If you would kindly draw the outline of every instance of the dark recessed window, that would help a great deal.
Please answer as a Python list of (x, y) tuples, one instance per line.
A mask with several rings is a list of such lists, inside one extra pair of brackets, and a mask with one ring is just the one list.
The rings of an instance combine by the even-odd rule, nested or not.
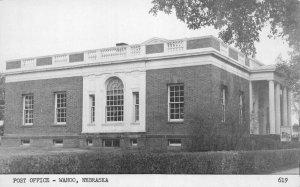
[(92, 146), (93, 144), (93, 143), (92, 139), (88, 139), (86, 140), (87, 146)]
[(120, 147), (120, 140), (118, 139), (103, 139), (103, 147)]
[(54, 139), (53, 141), (53, 145), (56, 146), (63, 146), (63, 140), (61, 139)]
[(181, 139), (169, 139), (168, 141), (168, 145), (171, 146), (181, 146)]
[(21, 145), (24, 146), (29, 146), (30, 144), (30, 140), (28, 139), (24, 140), (21, 140)]
[(136, 138), (134, 139), (130, 139), (130, 142), (131, 146), (137, 146), (138, 144), (138, 142)]

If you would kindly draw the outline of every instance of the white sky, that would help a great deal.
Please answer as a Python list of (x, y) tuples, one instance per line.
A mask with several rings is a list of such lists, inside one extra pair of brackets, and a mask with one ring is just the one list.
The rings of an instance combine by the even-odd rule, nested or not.
[[(160, 37), (168, 39), (175, 39), (189, 37), (208, 35), (213, 35), (217, 36), (217, 31), (208, 28), (199, 30), (188, 30), (185, 24), (176, 19), (176, 15), (166, 15), (162, 13), (155, 17), (148, 13), (152, 5), (150, 0), (62, 0), (0, 0), (0, 63), (2, 69), (6, 60), (48, 55), (108, 47), (113, 47), (115, 43), (124, 42), (130, 44), (134, 44), (141, 43), (153, 37)], [(257, 54), (256, 58), (266, 64), (274, 64), (277, 56), (281, 53), (285, 58), (289, 46), (279, 39), (275, 40), (267, 38), (268, 31), (263, 31), (261, 38), (261, 42), (256, 45), (257, 49)]]

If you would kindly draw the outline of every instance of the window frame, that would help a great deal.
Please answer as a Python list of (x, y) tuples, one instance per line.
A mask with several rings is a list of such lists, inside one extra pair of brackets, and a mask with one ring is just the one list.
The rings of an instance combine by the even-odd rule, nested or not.
[[(184, 98), (184, 84), (182, 83), (171, 83), (173, 84), (169, 84), (167, 85), (168, 89), (168, 122), (183, 122), (184, 120), (184, 107), (185, 103)], [(171, 100), (171, 87), (173, 86), (183, 86), (183, 102), (173, 102), (171, 104), (170, 98)], [(183, 118), (181, 119), (182, 118), (178, 119), (171, 119), (171, 110), (170, 112), (171, 108), (170, 105), (173, 104), (173, 103), (176, 104), (176, 103), (180, 104), (182, 103), (183, 105)], [(179, 114), (180, 116), (180, 113)]]
[(95, 124), (95, 94), (90, 94), (89, 97), (89, 123), (91, 124)]
[[(134, 92), (133, 93), (133, 121), (137, 123), (140, 121), (140, 95), (138, 91)], [(138, 100), (138, 104), (137, 102)]]
[[(182, 140), (181, 139), (171, 138), (173, 139), (168, 139), (168, 146), (171, 147), (181, 147), (182, 145)], [(171, 141), (178, 141), (179, 139), (180, 143), (171, 143)]]
[(30, 139), (21, 139), (21, 146), (30, 146)]
[(240, 91), (239, 98), (239, 124), (241, 124), (242, 126), (244, 119), (244, 92)]
[[(63, 143), (64, 145), (63, 141), (64, 143), (63, 139), (53, 139), (53, 146), (58, 147), (63, 147)], [(61, 141), (61, 143), (57, 143), (60, 142)]]
[[(33, 117), (34, 113), (34, 95), (32, 94), (25, 94), (22, 96), (23, 102), (23, 121), (22, 125), (25, 126), (31, 126), (33, 125), (34, 115)], [(27, 109), (29, 112), (29, 110), (32, 111), (32, 123), (26, 123), (26, 119), (25, 115), (26, 111), (25, 113), (26, 107), (25, 109), (26, 101), (26, 97), (29, 97), (27, 96), (32, 97), (32, 107), (31, 109)]]
[[(105, 147), (110, 147), (115, 148), (113, 147), (120, 147), (120, 143), (121, 143), (120, 139), (110, 138), (106, 138), (108, 139), (103, 139), (102, 142), (102, 146)], [(111, 146), (106, 146), (106, 142), (109, 141), (111, 141)], [(117, 141), (118, 143), (117, 144), (119, 145), (116, 146), (115, 144)]]
[(138, 145), (138, 139), (136, 138), (131, 138), (130, 141), (130, 145), (133, 147), (137, 147)]
[[(66, 125), (67, 119), (67, 95), (66, 91), (62, 91), (58, 92), (55, 92), (55, 112), (54, 110), (55, 114), (55, 119), (54, 123), (57, 125)], [(58, 97), (57, 99), (58, 94), (64, 94), (65, 96), (65, 107), (61, 107), (64, 108), (65, 108), (65, 122), (58, 122), (57, 119), (57, 113), (58, 115), (57, 111), (58, 107), (57, 109), (57, 103), (58, 105), (57, 101)]]
[(221, 116), (222, 114), (221, 118), (221, 122), (224, 123), (226, 122), (226, 96), (227, 88), (226, 86), (222, 86), (221, 91)]
[(93, 139), (89, 138), (87, 139), (86, 140), (86, 145), (90, 147), (93, 146)]
[[(118, 123), (123, 123), (125, 115), (124, 116), (125, 110), (124, 103), (125, 95), (125, 91), (123, 82), (120, 78), (116, 77), (113, 77), (108, 79), (106, 87), (106, 91), (105, 108), (105, 122), (109, 124), (110, 122), (111, 124)], [(109, 87), (112, 81), (115, 81), (113, 80), (118, 80), (122, 87), (122, 89), (116, 90), (115, 89), (109, 90)], [(118, 113), (117, 116), (112, 115), (108, 116), (109, 111), (108, 110), (109, 107), (113, 107), (112, 108), (116, 107), (117, 109), (117, 113), (119, 112), (121, 112), (123, 114), (119, 116)], [(122, 104), (118, 105), (118, 103), (116, 106), (115, 101), (116, 103), (120, 102)], [(116, 97), (116, 98), (120, 97), (120, 101), (119, 99), (115, 100), (114, 98)], [(113, 98), (113, 100), (108, 100), (109, 97)], [(118, 120), (118, 117), (122, 118), (120, 119), (122, 120)], [(112, 94), (109, 95), (109, 92), (112, 92)], [(120, 111), (118, 109), (118, 107), (120, 107)], [(112, 109), (110, 112), (114, 112)], [(114, 120), (114, 118), (117, 118), (117, 120)], [(115, 90), (117, 93), (117, 94), (115, 94)], [(111, 102), (114, 104), (109, 104)], [(121, 90), (121, 94), (119, 92), (120, 92)], [(110, 120), (107, 119), (111, 118), (110, 119)]]

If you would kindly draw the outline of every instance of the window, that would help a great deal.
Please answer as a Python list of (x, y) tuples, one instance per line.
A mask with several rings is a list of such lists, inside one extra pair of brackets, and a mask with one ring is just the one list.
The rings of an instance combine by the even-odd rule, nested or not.
[(139, 121), (139, 92), (135, 92), (133, 93), (134, 107), (134, 121), (137, 122)]
[(222, 122), (224, 123), (226, 119), (226, 87), (224, 86), (221, 91), (222, 97), (221, 95), (221, 100), (222, 114), (222, 118), (221, 122)]
[(243, 124), (243, 107), (244, 103), (243, 98), (244, 94), (243, 96), (243, 92), (240, 92), (239, 99), (239, 123), (242, 124)]
[(123, 121), (123, 116), (124, 110), (123, 112), (124, 103), (123, 84), (121, 80), (117, 78), (113, 78), (111, 79), (110, 79), (107, 85), (107, 90), (106, 109), (106, 121), (108, 122)]
[(169, 92), (168, 104), (169, 110), (168, 108), (169, 116), (169, 121), (183, 121), (184, 117), (184, 88), (183, 84), (175, 84), (173, 85), (169, 85), (168, 93)]
[(87, 146), (92, 146), (93, 144), (93, 143), (92, 139), (88, 139), (86, 140)]
[(33, 95), (24, 95), (23, 98), (23, 124), (26, 125), (33, 125), (33, 113), (34, 99)]
[(54, 139), (53, 142), (54, 147), (55, 146), (60, 146), (58, 147), (63, 146), (63, 140), (61, 139)]
[(120, 140), (118, 139), (103, 139), (103, 147), (119, 147), (120, 145)]
[(130, 142), (131, 146), (137, 146), (138, 144), (136, 137), (135, 139), (130, 139)]
[(26, 140), (21, 140), (21, 145), (24, 146), (29, 146), (30, 144), (30, 140), (28, 139), (24, 139)]
[(59, 93), (55, 93), (55, 123), (58, 124), (66, 124), (66, 92), (57, 92)]
[(95, 95), (90, 95), (89, 98), (90, 112), (90, 122), (92, 125), (95, 121)]
[(181, 139), (169, 139), (168, 141), (168, 145), (171, 146), (179, 146), (177, 147), (181, 146)]

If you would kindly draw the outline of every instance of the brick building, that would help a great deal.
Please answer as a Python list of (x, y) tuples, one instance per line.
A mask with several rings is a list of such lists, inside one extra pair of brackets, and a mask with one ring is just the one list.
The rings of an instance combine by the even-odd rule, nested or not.
[(115, 47), (81, 52), (7, 61), (5, 75), (6, 79), (5, 118), (4, 136), (2, 140), (2, 146), (29, 146), (98, 147), (146, 147), (163, 149), (172, 148), (186, 148), (190, 146), (191, 140), (205, 126), (212, 130), (221, 131), (222, 128), (230, 123), (233, 130), (238, 128), (242, 131), (231, 131), (226, 136), (234, 136), (242, 134), (280, 134), (280, 127), (291, 125), (290, 115), (291, 95), (285, 86), (284, 80), (275, 70), (275, 66), (266, 66), (256, 60), (249, 58), (212, 36), (172, 40), (154, 38), (137, 45), (129, 45), (122, 43)]

